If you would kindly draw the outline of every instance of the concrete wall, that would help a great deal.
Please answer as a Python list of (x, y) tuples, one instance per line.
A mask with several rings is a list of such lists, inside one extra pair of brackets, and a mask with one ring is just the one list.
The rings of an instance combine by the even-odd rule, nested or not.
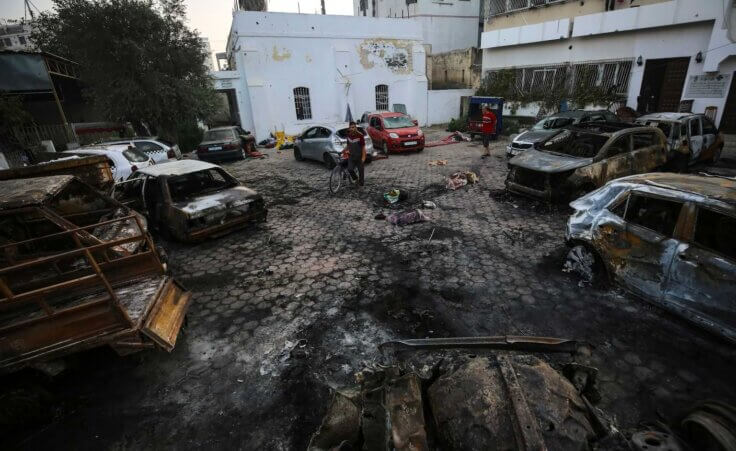
[[(238, 101), (243, 127), (252, 130), (260, 141), (276, 130), (284, 130), (289, 134), (299, 133), (311, 125), (343, 121), (349, 103), (353, 117), (359, 117), (363, 112), (376, 110), (375, 87), (381, 83), (389, 86), (389, 106), (398, 103), (405, 104), (408, 112), (422, 124), (427, 122), (427, 86), (425, 52), (421, 42), (421, 30), (418, 23), (396, 19), (379, 19), (356, 17), (244, 12), (237, 12), (234, 16), (230, 52), (236, 57), (238, 78)], [(312, 119), (297, 120), (293, 92), (296, 87), (309, 88)]]
[(474, 48), (470, 48), (448, 52), (429, 55), (427, 68), (429, 79), (429, 87), (434, 90), (441, 89), (451, 89), (460, 88), (477, 89), (480, 84), (480, 62), (481, 50)]
[(466, 96), (472, 96), (475, 92), (471, 89), (449, 89), (447, 90), (430, 90), (427, 94), (428, 121), (427, 125), (442, 124), (449, 123), (451, 119), (460, 117), (460, 113), (461, 97)]
[[(678, 0), (626, 10), (601, 13), (573, 18), (571, 38), (540, 41), (524, 44), (491, 46), (494, 35), (507, 30), (497, 30), (483, 34), (483, 73), (492, 69), (526, 66), (552, 65), (562, 63), (622, 59), (636, 60), (641, 55), (644, 65), (633, 65), (628, 88), (627, 105), (636, 108), (647, 59), (689, 57), (690, 61), (682, 98), (686, 99), (687, 85), (690, 76), (711, 72), (727, 75), (734, 72), (736, 45), (727, 42), (722, 25), (723, 15), (716, 2), (701, 2), (697, 0)], [(702, 112), (707, 105), (718, 107), (717, 123), (721, 118), (726, 99), (725, 95), (721, 98), (694, 98), (693, 112)], [(698, 51), (704, 55), (704, 61), (699, 63), (694, 60)], [(508, 35), (518, 32), (522, 27), (508, 30)]]

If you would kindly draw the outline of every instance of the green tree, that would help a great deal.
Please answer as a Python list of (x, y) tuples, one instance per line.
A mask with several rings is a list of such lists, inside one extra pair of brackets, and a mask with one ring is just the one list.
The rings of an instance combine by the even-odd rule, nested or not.
[(180, 124), (190, 124), (209, 118), (216, 109), (216, 96), (203, 59), (208, 56), (198, 34), (186, 26), (184, 0), (65, 0), (54, 0), (54, 11), (42, 14), (32, 38), (41, 50), (68, 58), (80, 64), (80, 77), (84, 84), (84, 94), (108, 120), (125, 122), (129, 121), (137, 126), (144, 122), (154, 127), (161, 134), (176, 138)]

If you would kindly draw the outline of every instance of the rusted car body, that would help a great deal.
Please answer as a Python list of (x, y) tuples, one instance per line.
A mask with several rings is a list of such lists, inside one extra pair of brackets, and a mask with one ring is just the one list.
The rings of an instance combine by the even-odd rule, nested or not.
[(736, 181), (720, 177), (656, 173), (631, 176), (617, 180), (569, 204), (577, 211), (569, 219), (566, 232), (567, 243), (591, 252), (612, 279), (630, 291), (731, 341), (736, 342), (736, 232)]
[(160, 233), (184, 241), (196, 241), (210, 237), (222, 235), (246, 226), (254, 221), (262, 221), (266, 219), (267, 212), (262, 196), (245, 186), (219, 166), (198, 160), (180, 160), (150, 167), (139, 170), (133, 178), (117, 185), (114, 194), (117, 199), (130, 205), (147, 216), (152, 228), (156, 228)]
[(173, 349), (190, 301), (190, 293), (166, 273), (146, 227), (143, 217), (71, 176), (54, 176), (21, 180), (0, 181), (0, 374), (90, 348), (108, 345), (121, 354), (152, 348)]
[(653, 127), (637, 127), (629, 124), (607, 123), (589, 123), (561, 129), (552, 136), (537, 144), (535, 149), (527, 150), (509, 161), (510, 168), (506, 181), (506, 188), (512, 192), (552, 202), (574, 199), (603, 185), (611, 180), (633, 174), (649, 172), (667, 162), (667, 154), (665, 138), (661, 130)]
[(104, 192), (108, 191), (115, 184), (109, 161), (105, 156), (92, 156), (82, 157), (46, 152), (35, 155), (38, 163), (29, 166), (0, 170), (0, 180), (20, 179), (58, 175), (74, 175), (84, 182)]
[(670, 159), (678, 153), (689, 155), (689, 163), (693, 164), (700, 161), (711, 162), (717, 162), (720, 158), (724, 145), (724, 136), (718, 130), (714, 123), (704, 115), (689, 113), (654, 113), (636, 118), (636, 124), (658, 127), (666, 135)]

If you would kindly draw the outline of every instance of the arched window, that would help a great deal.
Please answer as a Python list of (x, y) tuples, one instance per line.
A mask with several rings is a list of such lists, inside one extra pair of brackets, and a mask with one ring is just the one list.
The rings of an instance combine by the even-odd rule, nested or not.
[(310, 96), (309, 92), (309, 88), (303, 87), (298, 87), (293, 89), (297, 121), (298, 120), (312, 119)]
[(375, 89), (376, 99), (376, 110), (389, 110), (389, 97), (388, 86), (384, 84), (379, 84), (381, 85), (376, 85)]

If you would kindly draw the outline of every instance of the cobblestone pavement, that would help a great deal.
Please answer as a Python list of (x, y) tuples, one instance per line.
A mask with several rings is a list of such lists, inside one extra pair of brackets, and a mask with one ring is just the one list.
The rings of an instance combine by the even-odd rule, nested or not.
[[(24, 437), (22, 447), (116, 448), (303, 449), (326, 409), (330, 388), (352, 382), (352, 372), (379, 355), (377, 344), (391, 338), (518, 334), (566, 337), (589, 343), (590, 363), (599, 368), (600, 407), (614, 415), (623, 428), (663, 415), (666, 419), (700, 398), (716, 398), (734, 402), (735, 350), (676, 318), (616, 289), (584, 287), (560, 270), (566, 250), (563, 241), (566, 207), (553, 208), (503, 194), (503, 180), (507, 172), (502, 143), (493, 143), (493, 157), (481, 160), (479, 143), (462, 143), (379, 160), (366, 167), (366, 188), (329, 195), (327, 185), (328, 172), (318, 163), (296, 162), (290, 152), (267, 151), (269, 159), (225, 164), (229, 171), (265, 196), (270, 211), (267, 223), (197, 245), (167, 244), (172, 272), (195, 293), (186, 331), (173, 353), (149, 352), (121, 359), (104, 350), (81, 355), (76, 367), (55, 384), (56, 416), (49, 425)], [(392, 187), (408, 190), (407, 208), (432, 199), (439, 209), (426, 211), (432, 221), (399, 228), (373, 217), (382, 211), (381, 193)], [(480, 183), (453, 192), (445, 189), (444, 177), (457, 170), (472, 170), (480, 175)], [(428, 166), (433, 159), (448, 159), (448, 166)]]

